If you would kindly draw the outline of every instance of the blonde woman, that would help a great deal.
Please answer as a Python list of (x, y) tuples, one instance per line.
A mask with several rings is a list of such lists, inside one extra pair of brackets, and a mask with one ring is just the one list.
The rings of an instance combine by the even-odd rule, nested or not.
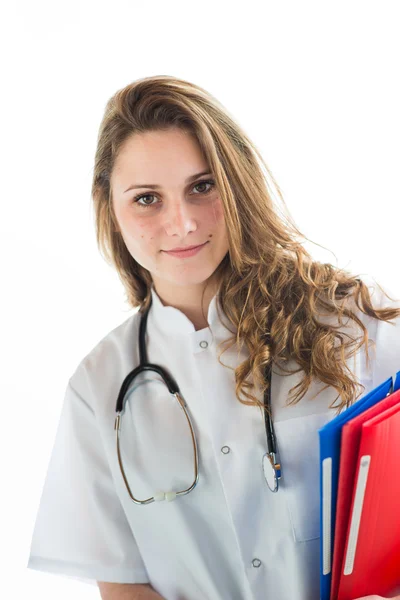
[[(282, 195), (256, 147), (222, 105), (201, 87), (167, 75), (139, 79), (118, 92), (108, 101), (98, 136), (92, 188), (98, 246), (121, 279), (129, 306), (140, 309), (99, 341), (80, 362), (68, 382), (59, 426), (33, 534), (29, 568), (57, 573), (97, 585), (102, 599), (233, 600), (319, 600), (319, 495), (318, 428), (397, 371), (400, 352), (400, 306), (369, 277), (362, 277), (314, 260), (302, 246), (303, 237), (285, 210)], [(143, 355), (139, 343), (141, 321), (146, 323)], [(142, 364), (154, 366), (137, 372), (134, 381), (130, 374)], [(268, 426), (273, 427), (275, 445), (272, 449)], [(282, 205), (272, 195), (275, 186)], [(271, 410), (263, 401), (269, 395)]]

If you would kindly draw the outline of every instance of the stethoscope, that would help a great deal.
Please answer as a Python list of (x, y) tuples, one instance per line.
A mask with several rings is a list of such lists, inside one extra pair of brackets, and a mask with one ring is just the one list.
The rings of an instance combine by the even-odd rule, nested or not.
[[(139, 344), (140, 364), (125, 377), (119, 393), (116, 405), (116, 416), (114, 428), (116, 431), (117, 451), (120, 470), (130, 497), (134, 503), (142, 505), (151, 503), (155, 501), (170, 501), (175, 500), (177, 496), (185, 495), (192, 491), (198, 482), (198, 453), (196, 439), (190, 417), (186, 409), (187, 405), (180, 393), (178, 386), (172, 376), (163, 368), (157, 365), (148, 363), (145, 338), (148, 314), (152, 303), (152, 297), (148, 308), (141, 318), (139, 330)], [(195, 475), (194, 480), (190, 487), (181, 491), (155, 492), (153, 496), (144, 500), (139, 500), (133, 496), (124, 470), (120, 448), (120, 428), (127, 390), (136, 376), (145, 371), (154, 371), (160, 375), (170, 392), (178, 401), (187, 419), (191, 434), (194, 452), (194, 469)], [(264, 406), (269, 409), (264, 411), (264, 416), (268, 449), (261, 460), (265, 479), (269, 488), (273, 492), (278, 492), (278, 481), (281, 477), (281, 466), (276, 461), (276, 441), (272, 418), (271, 403), (271, 377), (272, 365), (266, 371), (269, 386), (264, 395)]]

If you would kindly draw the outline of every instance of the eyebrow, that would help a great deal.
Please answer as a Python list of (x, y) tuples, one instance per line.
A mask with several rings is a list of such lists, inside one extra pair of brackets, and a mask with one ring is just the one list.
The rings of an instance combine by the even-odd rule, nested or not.
[[(154, 184), (135, 184), (137, 185), (132, 185), (122, 192), (124, 193), (130, 190), (138, 188), (144, 188), (159, 189), (162, 187), (161, 186)], [(204, 175), (211, 175), (213, 174), (209, 171), (203, 171), (205, 172), (198, 173), (191, 176), (186, 179), (185, 183), (189, 183), (194, 180)]]

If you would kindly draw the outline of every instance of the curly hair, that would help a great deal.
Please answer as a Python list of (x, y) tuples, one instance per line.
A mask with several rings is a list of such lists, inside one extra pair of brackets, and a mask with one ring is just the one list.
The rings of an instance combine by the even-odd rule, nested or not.
[[(142, 313), (150, 307), (152, 279), (150, 272), (136, 262), (127, 249), (119, 230), (113, 207), (110, 179), (116, 159), (126, 140), (136, 133), (176, 128), (194, 135), (214, 177), (223, 206), (228, 238), (229, 250), (214, 273), (219, 286), (218, 300), (220, 307), (237, 332), (219, 346), (218, 360), (235, 343), (246, 344), (250, 356), (235, 369), (236, 395), (241, 403), (265, 407), (251, 392), (256, 385), (262, 393), (268, 388), (267, 370), (275, 363), (284, 370), (283, 363), (294, 359), (300, 368), (287, 374), (303, 370), (303, 380), (290, 390), (288, 403), (297, 403), (303, 398), (314, 378), (336, 389), (341, 400), (337, 412), (354, 403), (365, 389), (346, 365), (346, 361), (365, 344), (368, 367), (368, 330), (357, 315), (357, 308), (370, 317), (387, 322), (400, 316), (400, 308), (373, 308), (369, 288), (361, 279), (340, 268), (313, 260), (301, 243), (306, 237), (298, 230), (289, 213), (280, 190), (258, 149), (224, 107), (209, 93), (197, 85), (171, 76), (153, 76), (137, 80), (118, 91), (109, 99), (99, 128), (91, 192), (95, 211), (96, 240), (100, 251), (107, 263), (115, 267), (125, 289), (127, 304)], [(343, 316), (348, 317), (361, 329), (361, 334), (346, 341), (340, 328)], [(338, 321), (338, 325), (322, 322), (323, 310)], [(280, 210), (272, 189), (276, 189), (282, 205)], [(249, 400), (241, 399), (240, 392)], [(357, 387), (363, 388), (357, 395)]]

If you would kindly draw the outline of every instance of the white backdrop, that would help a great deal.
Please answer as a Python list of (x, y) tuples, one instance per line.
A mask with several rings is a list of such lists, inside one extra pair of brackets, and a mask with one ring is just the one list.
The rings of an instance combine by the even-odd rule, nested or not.
[(117, 275), (105, 263), (96, 249), (90, 194), (91, 177), (97, 132), (106, 102), (114, 92), (139, 77), (162, 74), (174, 75), (201, 85), (218, 98), (257, 144), (282, 190), (291, 213), (301, 231), (336, 255), (308, 243), (307, 248), (316, 259), (335, 263), (356, 273), (368, 273), (400, 298), (400, 280), (398, 272), (400, 212), (399, 147), (400, 131), (398, 69), (400, 50), (398, 7), (397, 1), (276, 2), (247, 0), (242, 6), (227, 2), (136, 2), (120, 1), (15, 2), (2, 8), (2, 90), (1, 94), (2, 156), (2, 217), (0, 224), (2, 287), (2, 399), (1, 472), (3, 477), (0, 520), (2, 590), (5, 598), (53, 600), (101, 598), (96, 587), (62, 577), (26, 569), (33, 527), (68, 378), (84, 355), (103, 337), (131, 314)]

